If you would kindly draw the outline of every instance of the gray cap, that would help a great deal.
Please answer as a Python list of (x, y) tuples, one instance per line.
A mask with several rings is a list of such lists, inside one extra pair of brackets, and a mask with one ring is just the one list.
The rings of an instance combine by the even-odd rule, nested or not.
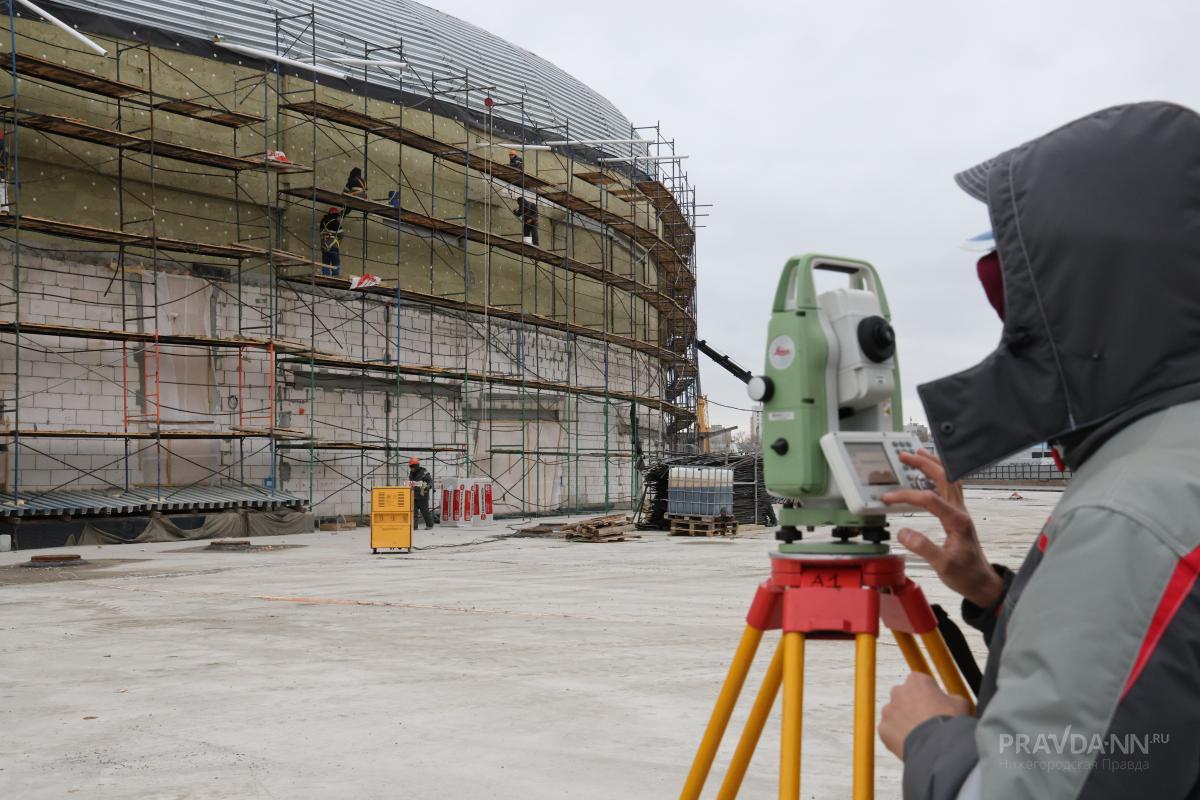
[(1000, 157), (987, 160), (954, 175), (954, 180), (962, 190), (972, 197), (987, 204), (987, 193), (989, 173)]

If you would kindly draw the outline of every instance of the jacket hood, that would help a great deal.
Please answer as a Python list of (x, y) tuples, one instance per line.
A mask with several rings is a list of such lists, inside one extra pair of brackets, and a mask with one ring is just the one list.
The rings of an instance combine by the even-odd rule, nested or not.
[(1159, 407), (1200, 397), (1200, 115), (1169, 103), (1152, 102), (1113, 107), (1079, 119), (966, 172), (957, 179), (964, 189), (987, 202), (1003, 278), (1005, 318), (1000, 344), (980, 365), (918, 387), (939, 453), (950, 477), (955, 480), (1030, 445), (1102, 427), (1136, 409)]

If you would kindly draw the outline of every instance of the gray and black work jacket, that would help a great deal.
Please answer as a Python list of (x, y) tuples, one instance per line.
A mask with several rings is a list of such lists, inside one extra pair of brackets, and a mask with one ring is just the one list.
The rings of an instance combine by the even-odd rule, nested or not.
[(428, 470), (422, 467), (420, 467), (415, 470), (410, 470), (409, 477), (409, 481), (417, 483), (424, 483), (423, 487), (414, 488), (414, 498), (419, 501), (423, 501), (428, 498), (429, 489), (432, 485), (432, 477)]
[(904, 799), (911, 800), (1062, 798), (1163, 800), (1200, 797), (1200, 588), (1196, 581), (1200, 565), (1200, 400), (1143, 416), (1105, 441), (1079, 469), (1015, 575), (1006, 572), (1007, 592), (994, 608), (983, 609), (964, 603), (964, 618), (982, 630), (990, 648), (976, 716), (938, 717), (912, 730), (904, 745)]

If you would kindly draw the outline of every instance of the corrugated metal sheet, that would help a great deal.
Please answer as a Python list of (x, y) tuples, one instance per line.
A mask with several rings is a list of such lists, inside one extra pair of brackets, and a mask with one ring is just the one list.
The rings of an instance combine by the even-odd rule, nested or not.
[[(631, 124), (610, 101), (547, 60), (466, 22), (410, 0), (315, 0), (317, 57), (341, 56), (362, 57), (364, 40), (376, 47), (403, 45), (405, 61), (411, 66), (401, 83), (373, 70), (372, 82), (422, 94), (429, 92), (433, 74), (443, 78), (469, 71), (472, 85), (496, 85), (492, 94), (500, 102), (513, 102), (525, 94), (524, 120), (518, 106), (496, 108), (495, 115), (520, 125), (547, 128), (569, 124), (571, 138), (628, 138)], [(203, 0), (194, 3), (175, 0), (59, 0), (58, 4), (206, 41), (217, 35), (230, 42), (275, 51), (276, 33), (275, 13), (284, 16), (308, 13), (311, 4), (276, 0)], [(289, 56), (305, 61), (310, 57), (313, 43), (306, 19), (284, 22), (284, 41), (295, 41)], [(629, 146), (611, 146), (606, 151), (627, 155)], [(439, 80), (439, 90), (455, 84)]]
[(41, 492), (22, 492), (18, 495), (8, 492), (0, 492), (0, 517), (38, 517), (43, 516), (147, 513), (153, 511), (198, 511), (234, 508), (258, 508), (270, 506), (290, 506), (305, 503), (304, 499), (286, 492), (242, 486), (238, 487), (201, 487), (142, 489), (119, 492), (109, 492), (94, 490), (65, 490)]

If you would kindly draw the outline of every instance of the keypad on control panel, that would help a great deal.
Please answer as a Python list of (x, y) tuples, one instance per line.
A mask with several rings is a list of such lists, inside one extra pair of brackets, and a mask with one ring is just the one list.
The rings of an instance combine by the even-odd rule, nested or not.
[[(926, 490), (931, 490), (935, 488), (934, 483), (927, 478), (919, 469), (907, 465), (903, 465), (906, 479), (908, 484), (914, 488)], [(907, 453), (911, 454), (915, 453), (914, 448), (907, 441), (892, 441), (892, 448), (897, 454), (902, 453)]]

